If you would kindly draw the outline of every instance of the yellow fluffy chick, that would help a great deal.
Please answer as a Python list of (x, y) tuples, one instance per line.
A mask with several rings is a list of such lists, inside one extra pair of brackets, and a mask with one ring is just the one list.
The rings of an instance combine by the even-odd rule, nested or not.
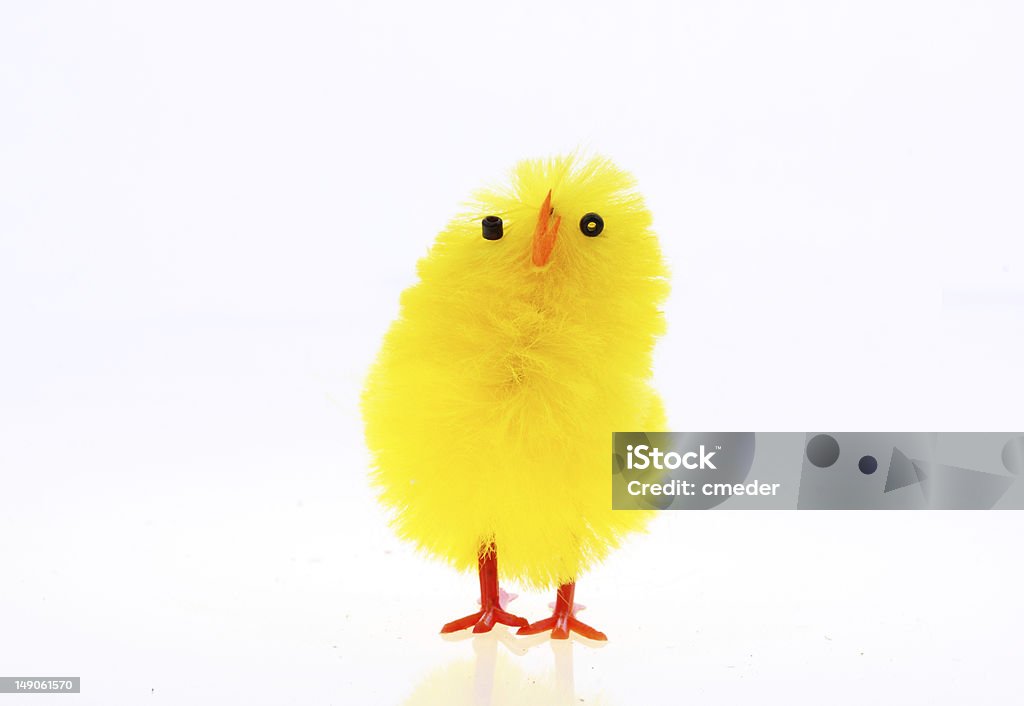
[[(482, 610), (444, 626), (444, 633), (473, 626), (476, 632), (488, 631), (496, 622), (522, 627), (525, 634), (551, 630), (553, 638), (565, 638), (571, 630), (599, 640), (605, 636), (574, 618), (573, 595), (576, 578), (649, 520), (649, 512), (612, 510), (610, 456), (613, 431), (664, 429), (662, 405), (649, 383), (653, 345), (665, 327), (660, 305), (668, 293), (667, 272), (647, 210), (631, 176), (605, 159), (568, 157), (520, 162), (512, 171), (510, 185), (478, 192), (466, 211), (452, 220), (418, 264), (419, 281), (402, 294), (399, 316), (387, 333), (362, 395), (366, 434), (374, 465), (372, 478), (400, 536), (460, 569), (479, 569)], [(501, 575), (535, 587), (558, 587), (555, 615), (532, 625), (503, 610), (498, 590), (498, 552)]]

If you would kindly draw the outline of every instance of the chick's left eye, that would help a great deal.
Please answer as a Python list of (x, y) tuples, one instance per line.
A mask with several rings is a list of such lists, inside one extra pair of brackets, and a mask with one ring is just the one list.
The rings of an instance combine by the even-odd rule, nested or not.
[(581, 218), (579, 226), (582, 233), (587, 236), (592, 237), (598, 236), (603, 230), (604, 226), (604, 222), (601, 216), (595, 212), (591, 212), (586, 214)]

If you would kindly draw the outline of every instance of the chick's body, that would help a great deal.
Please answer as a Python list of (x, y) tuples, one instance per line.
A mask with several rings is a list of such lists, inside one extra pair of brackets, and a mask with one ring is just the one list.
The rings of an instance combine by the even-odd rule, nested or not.
[[(374, 458), (373, 479), (400, 535), (463, 570), (476, 566), (481, 549), (500, 548), (501, 574), (541, 588), (570, 582), (649, 519), (646, 512), (612, 511), (609, 465), (612, 431), (663, 429), (662, 404), (649, 384), (653, 343), (664, 327), (659, 305), (667, 293), (667, 275), (646, 209), (629, 176), (601, 158), (583, 162), (569, 158), (523, 162), (514, 170), (510, 188), (480, 192), (469, 212), (453, 220), (418, 266), (419, 282), (403, 292), (399, 316), (390, 329), (365, 387), (363, 402), (367, 439)], [(502, 217), (505, 233), (498, 241), (481, 238), (480, 221), (489, 214)], [(604, 228), (596, 237), (581, 232), (580, 219), (587, 213), (599, 213)]]

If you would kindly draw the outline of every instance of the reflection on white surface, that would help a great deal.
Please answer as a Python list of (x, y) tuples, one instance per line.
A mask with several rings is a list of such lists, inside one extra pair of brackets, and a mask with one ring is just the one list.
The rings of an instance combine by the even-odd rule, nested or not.
[[(570, 706), (584, 702), (588, 704), (611, 704), (603, 695), (598, 693), (576, 695), (573, 651), (588, 648), (577, 645), (577, 640), (551, 640), (545, 637), (528, 641), (516, 637), (503, 625), (489, 633), (474, 635), (467, 630), (462, 639), (472, 641), (473, 655), (472, 659), (459, 659), (437, 668), (418, 684), (410, 697), (401, 703), (405, 706), (433, 706), (441, 704), (455, 706)], [(549, 668), (528, 672), (522, 665), (522, 658), (530, 649), (546, 652), (550, 662)]]

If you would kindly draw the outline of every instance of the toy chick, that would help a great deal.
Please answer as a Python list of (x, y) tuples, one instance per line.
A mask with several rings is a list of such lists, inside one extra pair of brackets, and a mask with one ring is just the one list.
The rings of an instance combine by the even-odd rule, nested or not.
[[(443, 626), (443, 633), (469, 628), (484, 633), (498, 623), (518, 627), (521, 635), (550, 631), (552, 639), (566, 639), (571, 631), (598, 641), (607, 637), (574, 617), (576, 579), (650, 519), (649, 511), (613, 511), (609, 467), (613, 431), (662, 430), (665, 425), (662, 403), (650, 384), (653, 345), (665, 327), (660, 305), (668, 293), (667, 272), (648, 212), (631, 176), (605, 159), (570, 156), (518, 163), (507, 187), (479, 191), (465, 212), (452, 220), (418, 264), (419, 281), (402, 293), (399, 316), (389, 330), (367, 380), (362, 399), (367, 441), (373, 460), (372, 479), (400, 537), (461, 570), (479, 570), (480, 610)], [(512, 579), (532, 588), (557, 588), (554, 614), (533, 624), (504, 610), (498, 580)]]

